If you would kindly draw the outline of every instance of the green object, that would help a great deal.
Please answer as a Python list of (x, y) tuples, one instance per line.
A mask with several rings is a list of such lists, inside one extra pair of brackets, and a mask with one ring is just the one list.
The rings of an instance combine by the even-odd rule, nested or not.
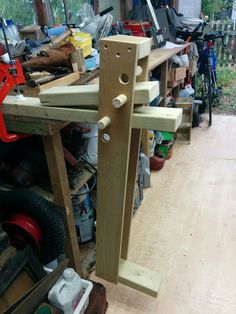
[(173, 133), (167, 132), (161, 132), (161, 136), (163, 137), (163, 141), (162, 143), (157, 145), (158, 151), (163, 153), (165, 159), (168, 159), (169, 150), (171, 149), (173, 145), (174, 137)]
[(41, 306), (37, 311), (36, 314), (52, 314), (52, 310), (46, 305)]
[(161, 132), (162, 137), (163, 135), (163, 140), (166, 141), (173, 141), (174, 137), (173, 133), (167, 132)]

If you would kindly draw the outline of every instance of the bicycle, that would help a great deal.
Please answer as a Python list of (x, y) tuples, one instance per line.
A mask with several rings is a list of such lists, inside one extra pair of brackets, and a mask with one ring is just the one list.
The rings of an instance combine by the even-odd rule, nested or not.
[(204, 101), (208, 104), (209, 118), (209, 126), (213, 125), (212, 124), (212, 107), (218, 102), (221, 92), (221, 88), (217, 85), (216, 66), (216, 58), (214, 48), (215, 40), (221, 38), (223, 46), (225, 46), (224, 39), (224, 33), (221, 31), (217, 32), (212, 32), (204, 34), (203, 41), (204, 46), (202, 51), (200, 55), (198, 66), (198, 72), (202, 78), (202, 86), (201, 95)]

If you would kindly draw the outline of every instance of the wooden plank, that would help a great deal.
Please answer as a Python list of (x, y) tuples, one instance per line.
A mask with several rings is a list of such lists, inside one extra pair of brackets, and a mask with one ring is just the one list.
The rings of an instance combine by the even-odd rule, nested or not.
[[(14, 96), (7, 96), (1, 109), (4, 115), (8, 115), (19, 116), (43, 118), (51, 120), (58, 120), (72, 122), (80, 122), (97, 123), (98, 119), (98, 110), (90, 110), (70, 108), (58, 108), (41, 106), (38, 98), (27, 98), (22, 102), (16, 101)], [(153, 107), (135, 107), (132, 120), (132, 128), (155, 129), (162, 131), (168, 131), (172, 132), (178, 128), (181, 117), (181, 109)]]
[(149, 66), (148, 66), (150, 71), (154, 69), (163, 63), (168, 60), (173, 56), (179, 53), (189, 46), (189, 43), (185, 43), (187, 44), (180, 45), (180, 47), (170, 49), (160, 48), (155, 49), (151, 51), (149, 59)]
[[(137, 169), (138, 165), (140, 148), (141, 139), (143, 131), (140, 129), (132, 129), (131, 138), (129, 160), (127, 186), (125, 203), (124, 222), (122, 240), (121, 258), (128, 259), (129, 242), (131, 229), (131, 225), (133, 214), (134, 202), (135, 194)], [(138, 60), (138, 64), (142, 69), (142, 75), (137, 77), (137, 80), (141, 82), (147, 80), (148, 76), (148, 57)], [(145, 148), (147, 145), (148, 141), (144, 142)]]
[(153, 297), (157, 297), (161, 282), (161, 277), (160, 273), (151, 270), (133, 263), (130, 261), (121, 259), (120, 263), (119, 274), (119, 282), (137, 290), (138, 290)]
[[(39, 97), (42, 105), (49, 106), (61, 107), (84, 106), (99, 106), (99, 85), (82, 85), (80, 86), (76, 86), (56, 87), (52, 88), (39, 94)], [(134, 104), (140, 104), (149, 103), (159, 95), (159, 82), (155, 81), (136, 83), (134, 94)]]
[(4, 117), (5, 122), (8, 130), (16, 132), (20, 132), (32, 134), (37, 135), (51, 135), (64, 127), (69, 123), (67, 122), (53, 120), (55, 121), (53, 121), (45, 119), (41, 119), (29, 117), (20, 117), (7, 115), (7, 116)]
[(36, 87), (32, 87), (34, 88), (25, 85), (21, 85), (20, 88), (22, 90), (25, 97), (38, 97), (38, 94), (41, 92), (54, 87), (65, 86), (70, 85), (79, 80), (80, 78), (80, 73), (78, 72), (73, 72), (75, 73), (71, 73), (63, 77), (56, 79), (52, 81)]
[(139, 128), (163, 131), (175, 132), (180, 124), (182, 119), (182, 109), (173, 108), (155, 107), (140, 107), (135, 109), (133, 114), (132, 123), (132, 128)]
[[(136, 36), (118, 35), (114, 35), (116, 36), (111, 36), (107, 38), (106, 37), (107, 43), (112, 42), (122, 42), (127, 44), (134, 45), (134, 43), (137, 47), (138, 59), (141, 59), (150, 55), (151, 52), (152, 40), (151, 38), (141, 37)], [(118, 51), (117, 51), (118, 53), (120, 52)]]
[(169, 69), (168, 64), (168, 60), (161, 64), (161, 79), (160, 92), (160, 96), (163, 97), (162, 101), (160, 102), (160, 106), (165, 106), (167, 93), (167, 84), (169, 73), (168, 74)]
[[(136, 71), (138, 55), (137, 43), (126, 43), (119, 41), (113, 41), (104, 38), (101, 42), (100, 85), (100, 95), (99, 118), (107, 116), (111, 119), (111, 124), (107, 129), (99, 131), (98, 154), (97, 217), (97, 233), (96, 231), (97, 246), (96, 274), (103, 279), (116, 283), (118, 282), (119, 266), (121, 251), (124, 211), (130, 145), (131, 133), (131, 118), (133, 110), (134, 96), (134, 90), (136, 78)], [(117, 109), (112, 106), (112, 100), (120, 94), (125, 94), (127, 98), (127, 102), (122, 108)], [(104, 134), (108, 134), (111, 140), (107, 143), (102, 140)]]
[(76, 271), (81, 274), (80, 263), (80, 259), (78, 243), (76, 232), (71, 199), (70, 196), (70, 192), (65, 163), (61, 140), (60, 131), (50, 136), (42, 136), (46, 156), (47, 160), (51, 183), (54, 196), (54, 204), (61, 208), (61, 212), (65, 228), (66, 233), (65, 250), (66, 256), (69, 258), (71, 267), (75, 268)]

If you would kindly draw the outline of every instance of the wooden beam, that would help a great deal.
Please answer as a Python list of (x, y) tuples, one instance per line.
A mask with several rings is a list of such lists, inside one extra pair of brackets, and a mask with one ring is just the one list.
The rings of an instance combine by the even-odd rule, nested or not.
[[(47, 107), (41, 106), (40, 102), (38, 98), (27, 98), (23, 101), (17, 101), (14, 96), (7, 96), (3, 103), (1, 109), (4, 115), (20, 116), (42, 118), (52, 120), (56, 120), (72, 122), (97, 123), (99, 119), (97, 110), (80, 109), (70, 108), (63, 108)], [(164, 131), (175, 132), (180, 124), (182, 119), (182, 109), (157, 107), (135, 107), (132, 116), (132, 128), (150, 129)]]
[[(141, 59), (150, 55), (151, 51), (151, 46), (152, 40), (151, 38), (139, 37), (135, 36), (119, 35), (114, 35), (116, 36), (111, 36), (107, 38), (106, 39), (108, 43), (111, 42), (117, 42), (126, 41), (127, 44), (134, 44), (138, 45), (137, 50), (138, 48), (138, 59)], [(120, 52), (118, 51), (117, 51), (118, 53)]]
[(65, 250), (66, 256), (69, 258), (71, 267), (75, 268), (77, 272), (81, 274), (80, 263), (80, 258), (77, 235), (76, 234), (72, 205), (69, 186), (63, 151), (62, 146), (60, 132), (58, 132), (50, 136), (42, 136), (44, 146), (52, 188), (54, 196), (54, 201), (55, 205), (61, 208), (61, 212), (65, 228), (66, 233)]
[(130, 287), (140, 291), (153, 297), (157, 297), (161, 282), (161, 277), (160, 273), (154, 271), (138, 265), (130, 261), (121, 259), (120, 263), (119, 274), (119, 282)]
[[(40, 93), (39, 96), (42, 105), (49, 106), (61, 107), (86, 106), (99, 106), (99, 85), (88, 85), (80, 86), (73, 86), (55, 87), (48, 89)], [(159, 82), (153, 81), (148, 82), (136, 83), (134, 94), (134, 104), (140, 104), (149, 103), (159, 95)]]
[[(97, 197), (97, 219), (96, 246), (97, 250), (96, 265), (96, 275), (106, 280), (116, 283), (118, 282), (119, 267), (121, 252), (123, 225), (127, 178), (131, 133), (131, 119), (133, 110), (134, 96), (134, 90), (136, 78), (136, 71), (138, 56), (138, 44), (134, 42), (125, 42), (125, 37), (118, 41), (116, 35), (116, 40), (104, 39), (100, 43), (101, 54), (99, 92), (99, 120), (105, 116), (111, 118), (111, 124), (104, 130), (99, 131), (98, 150), (98, 174)], [(125, 94), (127, 98), (127, 102), (122, 108), (117, 109), (112, 106), (112, 100), (120, 94)], [(104, 141), (106, 133), (110, 138), (109, 142)]]
[[(127, 187), (125, 204), (124, 221), (122, 241), (121, 257), (127, 260), (128, 256), (129, 242), (131, 229), (131, 225), (133, 214), (135, 193), (137, 176), (137, 170), (139, 158), (141, 139), (142, 134), (144, 130), (138, 129), (132, 129), (131, 137), (130, 150), (128, 172)], [(145, 82), (148, 77), (148, 57), (138, 60), (138, 64), (142, 69), (142, 74), (136, 78), (140, 82)]]

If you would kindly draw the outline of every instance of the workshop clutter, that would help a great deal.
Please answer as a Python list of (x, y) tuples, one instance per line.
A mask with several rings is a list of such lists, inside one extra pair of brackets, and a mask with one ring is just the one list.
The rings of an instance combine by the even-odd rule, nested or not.
[(92, 282), (87, 280), (81, 279), (79, 275), (75, 271), (73, 268), (66, 268), (63, 273), (59, 278), (54, 285), (50, 290), (48, 294), (48, 298), (51, 304), (62, 310), (66, 314), (81, 314), (85, 313), (89, 303), (89, 296), (92, 290), (93, 286)]
[(62, 310), (67, 314), (73, 314), (78, 305), (81, 300), (83, 293), (82, 281), (80, 277), (73, 268), (68, 268), (64, 270), (62, 277), (61, 276), (50, 290), (48, 294), (48, 298), (51, 303)]
[(10, 240), (12, 245), (18, 249), (22, 249), (28, 245), (35, 251), (35, 253), (39, 258), (43, 265), (45, 265), (57, 259), (59, 255), (63, 253), (64, 249), (64, 241), (65, 237), (64, 226), (55, 206), (39, 194), (25, 189), (18, 189), (7, 192), (3, 192), (1, 196), (0, 203), (1, 212), (0, 221), (4, 231), (6, 231)]
[(171, 158), (173, 153), (174, 138), (174, 134), (169, 132), (165, 132), (149, 131), (150, 153), (150, 169), (154, 171), (160, 170), (164, 167), (165, 161)]
[(88, 184), (85, 184), (78, 192), (72, 196), (72, 201), (74, 217), (77, 235), (80, 243), (84, 243), (93, 239), (94, 239), (94, 234), (95, 228), (94, 224), (95, 220), (94, 214), (94, 210), (90, 201), (90, 194), (89, 196), (90, 190)]

